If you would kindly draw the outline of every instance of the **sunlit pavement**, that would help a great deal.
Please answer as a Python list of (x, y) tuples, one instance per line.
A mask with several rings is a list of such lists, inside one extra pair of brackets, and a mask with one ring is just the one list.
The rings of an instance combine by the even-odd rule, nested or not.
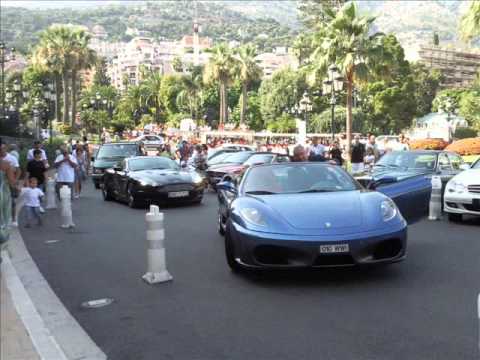
[[(74, 220), (77, 226), (71, 233), (59, 228), (59, 213), (48, 212), (44, 228), (21, 229), (29, 249), (42, 272), (65, 305), (111, 360), (199, 359), (213, 360), (220, 359), (400, 359), (472, 359), (478, 357), (477, 296), (480, 290), (480, 220), (470, 220), (462, 224), (422, 220), (410, 226), (408, 256), (407, 261), (389, 266), (364, 270), (359, 269), (286, 272), (258, 275), (234, 275), (225, 263), (223, 241), (216, 231), (216, 197), (212, 194), (207, 195), (203, 205), (178, 207), (165, 209), (167, 263), (174, 282), (150, 286), (140, 279), (146, 270), (145, 210), (133, 210), (122, 204), (102, 201), (101, 193), (90, 186), (82, 198), (74, 203)], [(114, 304), (98, 309), (84, 309), (79, 306), (84, 301), (106, 297), (115, 299)]]

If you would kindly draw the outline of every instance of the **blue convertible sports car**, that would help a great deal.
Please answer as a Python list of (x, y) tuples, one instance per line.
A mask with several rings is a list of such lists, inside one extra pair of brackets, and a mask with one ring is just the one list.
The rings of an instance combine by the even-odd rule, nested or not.
[(283, 163), (253, 166), (233, 182), (222, 182), (218, 184), (219, 198), (218, 224), (220, 233), (225, 235), (226, 259), (233, 271), (243, 268), (276, 268), (350, 266), (366, 264), (389, 263), (403, 260), (406, 254), (407, 224), (392, 200), (383, 194), (365, 189), (340, 167), (324, 163)]

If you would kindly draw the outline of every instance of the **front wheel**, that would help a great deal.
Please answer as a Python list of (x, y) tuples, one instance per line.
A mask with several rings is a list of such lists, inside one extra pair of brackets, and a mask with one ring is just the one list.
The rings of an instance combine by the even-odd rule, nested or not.
[(138, 208), (141, 206), (141, 202), (137, 199), (132, 190), (132, 188), (133, 187), (129, 186), (127, 192), (127, 197), (128, 195), (127, 202), (128, 206), (131, 208)]
[(223, 236), (225, 235), (225, 225), (224, 218), (220, 211), (218, 211), (218, 215), (217, 224), (218, 233)]
[(448, 220), (452, 222), (461, 222), (463, 217), (462, 218), (462, 214), (450, 213), (448, 213)]
[(113, 200), (113, 197), (111, 192), (107, 184), (105, 183), (102, 188), (102, 194), (104, 201), (109, 201)]
[(230, 235), (228, 231), (225, 234), (225, 251), (227, 263), (231, 270), (236, 273), (241, 271), (241, 268), (239, 264), (235, 261), (234, 246)]

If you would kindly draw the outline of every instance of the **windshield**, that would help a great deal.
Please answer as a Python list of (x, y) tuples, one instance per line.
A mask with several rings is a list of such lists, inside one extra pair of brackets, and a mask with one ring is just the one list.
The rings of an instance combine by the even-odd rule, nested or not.
[(178, 170), (178, 165), (173, 161), (167, 158), (163, 157), (156, 158), (150, 157), (141, 157), (143, 158), (129, 159), (128, 166), (131, 171), (136, 171), (158, 169), (165, 169)]
[(472, 166), (471, 168), (474, 169), (480, 169), (480, 157)]
[(436, 162), (437, 158), (437, 154), (420, 153), (403, 151), (396, 152), (392, 152), (388, 153), (381, 158), (375, 165), (376, 168), (400, 168), (403, 170), (425, 170), (432, 171), (435, 167)]
[(284, 194), (291, 193), (324, 192), (351, 191), (360, 189), (360, 186), (342, 169), (336, 166), (317, 164), (298, 164), (264, 166), (252, 168), (246, 175), (243, 186), (245, 192), (251, 194)]
[(223, 162), (228, 163), (243, 164), (252, 154), (251, 152), (247, 152), (244, 151), (240, 152), (234, 153), (229, 156), (226, 158), (225, 158)]
[(208, 164), (211, 165), (217, 164), (222, 162), (230, 156), (234, 154), (235, 153), (230, 152), (226, 152), (213, 156), (208, 162)]
[(256, 155), (252, 155), (248, 160), (244, 162), (244, 165), (253, 166), (251, 165), (259, 164), (263, 164), (270, 163), (272, 160), (274, 156), (273, 154), (254, 154)]
[(99, 159), (107, 158), (122, 157), (129, 157), (133, 156), (138, 155), (138, 144), (110, 144), (108, 145), (103, 145), (98, 152), (97, 157)]

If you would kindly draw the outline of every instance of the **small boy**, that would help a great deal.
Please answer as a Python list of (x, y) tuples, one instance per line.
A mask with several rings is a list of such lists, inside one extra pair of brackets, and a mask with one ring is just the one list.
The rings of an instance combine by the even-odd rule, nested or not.
[(42, 224), (41, 214), (40, 207), (40, 199), (44, 197), (43, 191), (38, 188), (38, 179), (32, 176), (29, 180), (29, 187), (22, 188), (21, 194), (24, 198), (26, 211), (27, 211), (27, 222), (25, 227), (29, 228), (31, 225), (32, 219), (36, 219), (38, 221), (38, 225), (41, 226)]

